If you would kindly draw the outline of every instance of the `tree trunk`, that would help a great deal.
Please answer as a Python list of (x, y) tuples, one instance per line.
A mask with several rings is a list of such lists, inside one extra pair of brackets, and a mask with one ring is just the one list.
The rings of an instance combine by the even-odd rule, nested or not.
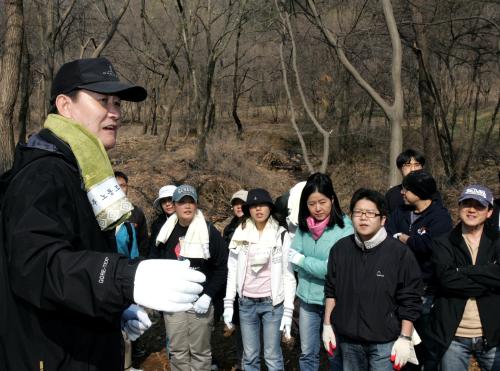
[(233, 83), (232, 96), (232, 116), (236, 125), (237, 129), (237, 136), (240, 140), (242, 138), (243, 130), (242, 124), (238, 114), (238, 102), (240, 95), (240, 89), (241, 85), (239, 81), (238, 75), (239, 71), (239, 54), (240, 40), (242, 28), (242, 19), (240, 14), (238, 22), (238, 28), (235, 42), (234, 61)]
[(435, 160), (438, 156), (438, 152), (436, 140), (437, 132), (434, 125), (435, 121), (435, 109), (436, 103), (432, 93), (432, 87), (428, 77), (429, 76), (427, 72), (430, 68), (429, 58), (430, 54), (428, 43), (426, 30), (423, 24), (423, 17), (421, 9), (425, 5), (423, 0), (417, 0), (410, 4), (410, 8), (413, 20), (413, 27), (415, 34), (415, 46), (414, 50), (417, 54), (418, 68), (418, 85), (421, 108), (421, 131), (424, 151), (426, 159), (426, 168), (431, 174), (435, 172)]
[(216, 63), (212, 56), (209, 56), (209, 60), (207, 64), (206, 83), (205, 97), (202, 110), (202, 114), (198, 117), (197, 134), (198, 140), (196, 152), (196, 159), (199, 164), (203, 163), (207, 160), (206, 142), (207, 144), (206, 137), (211, 125), (213, 98), (212, 100), (213, 92), (213, 79), (214, 79)]
[(496, 121), (498, 113), (500, 109), (500, 96), (498, 96), (496, 105), (493, 114), (492, 113), (491, 123), (487, 131), (482, 147), (483, 149), (487, 147), (490, 138), (492, 134), (497, 121)]
[(28, 38), (24, 37), (22, 57), (22, 66), (20, 78), (20, 86), (18, 106), (19, 110), (18, 115), (18, 128), (19, 132), (18, 137), (18, 142), (22, 143), (26, 143), (26, 138), (29, 114), (29, 101), (31, 89), (30, 80), (31, 62), (31, 58), (28, 50), (27, 39)]
[(0, 83), (0, 174), (9, 169), (12, 165), (15, 145), (14, 141), (13, 124), (13, 112), (17, 96), (22, 55), (23, 31), (23, 0), (5, 0), (6, 31), (4, 36), (3, 47), (4, 53), (2, 57)]
[(480, 86), (481, 82), (479, 77), (478, 77), (476, 93), (475, 93), (473, 105), (474, 105), (473, 116), (474, 114), (473, 121), (472, 133), (468, 135), (468, 143), (467, 148), (465, 152), (465, 160), (463, 166), (461, 170), (461, 174), (460, 178), (465, 179), (468, 173), (472, 156), (474, 151), (475, 145), (474, 146), (477, 129), (477, 122), (479, 106)]

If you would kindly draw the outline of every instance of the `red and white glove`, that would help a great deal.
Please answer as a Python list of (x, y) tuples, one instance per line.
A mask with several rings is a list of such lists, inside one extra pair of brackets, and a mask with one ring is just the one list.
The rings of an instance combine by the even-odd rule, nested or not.
[(395, 342), (392, 348), (391, 352), (391, 356), (390, 360), (394, 363), (393, 368), (396, 370), (400, 370), (408, 362), (410, 358), (413, 345), (411, 340), (403, 337), (399, 337)]
[(333, 329), (331, 325), (323, 324), (322, 340), (325, 348), (327, 352), (330, 356), (333, 356), (336, 348), (336, 338)]

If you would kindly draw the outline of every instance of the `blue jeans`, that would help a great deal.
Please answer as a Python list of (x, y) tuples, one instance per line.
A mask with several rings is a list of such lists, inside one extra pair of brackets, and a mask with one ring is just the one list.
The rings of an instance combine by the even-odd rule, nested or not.
[(245, 371), (260, 371), (260, 334), (262, 326), (264, 344), (264, 357), (266, 365), (269, 371), (280, 370), (284, 370), (284, 363), (280, 344), (281, 338), (280, 326), (284, 310), (283, 303), (273, 307), (271, 298), (261, 299), (256, 300), (244, 297), (239, 299), (240, 326), (244, 351), (243, 362)]
[(342, 349), (343, 369), (345, 371), (393, 371), (393, 364), (390, 360), (390, 356), (393, 344), (393, 341), (385, 343), (357, 343), (345, 341), (345, 339), (340, 339), (340, 348)]
[[(301, 348), (301, 352), (299, 360), (300, 370), (303, 371), (315, 371), (319, 370), (320, 360), (320, 349), (323, 345), (321, 339), (321, 335), (324, 312), (324, 306), (312, 304), (308, 304), (300, 300), (299, 319), (299, 325)], [(342, 371), (342, 360), (340, 348), (338, 346), (333, 357), (328, 356), (330, 366), (329, 371)]]
[(482, 371), (491, 371), (500, 370), (500, 348), (496, 347), (488, 348), (484, 343), (483, 338), (479, 337), (472, 338), (454, 337), (454, 338), (444, 355), (441, 361), (441, 371), (467, 371), (472, 354), (475, 356)]

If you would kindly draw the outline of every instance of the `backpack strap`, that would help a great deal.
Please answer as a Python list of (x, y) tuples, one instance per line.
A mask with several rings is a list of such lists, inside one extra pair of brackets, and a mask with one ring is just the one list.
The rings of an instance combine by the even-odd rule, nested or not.
[(128, 252), (129, 252), (128, 256), (131, 256), (132, 252), (134, 238), (134, 234), (130, 222), (124, 222), (124, 224), (127, 230), (128, 237), (127, 244)]

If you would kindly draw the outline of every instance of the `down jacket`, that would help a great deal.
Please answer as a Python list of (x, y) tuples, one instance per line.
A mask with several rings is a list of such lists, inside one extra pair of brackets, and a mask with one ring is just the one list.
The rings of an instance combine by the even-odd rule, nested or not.
[(104, 233), (100, 230), (85, 192), (76, 161), (69, 147), (45, 129), (32, 137), (29, 144), (16, 148), (14, 167), (1, 178), (0, 192), (3, 196), (0, 235), (0, 369), (4, 371), (63, 370), (72, 371), (123, 370), (123, 341), (120, 326), (121, 313), (133, 301), (133, 286), (137, 262), (115, 253), (114, 232)]

